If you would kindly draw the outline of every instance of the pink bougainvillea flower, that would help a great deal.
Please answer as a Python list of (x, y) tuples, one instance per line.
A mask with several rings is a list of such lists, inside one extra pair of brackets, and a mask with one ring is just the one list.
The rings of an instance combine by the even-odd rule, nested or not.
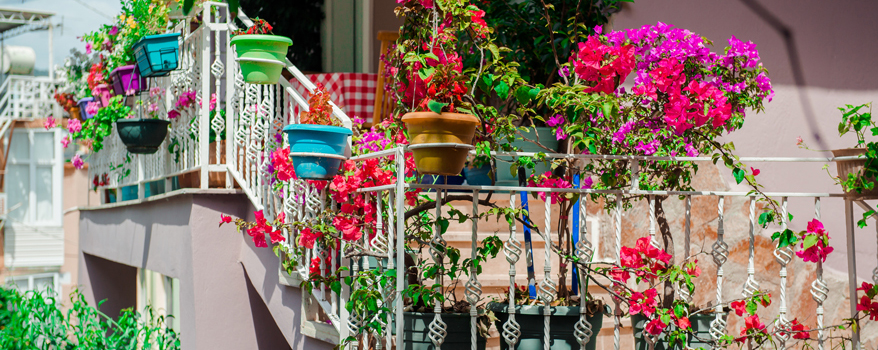
[[(806, 262), (815, 262), (815, 263), (819, 260), (825, 263), (827, 256), (835, 249), (832, 247), (825, 246), (822, 239), (818, 239), (815, 245), (801, 251), (797, 251), (796, 255), (801, 258)], [(799, 246), (804, 247), (804, 243)]]
[(691, 327), (691, 323), (688, 317), (681, 317), (676, 319), (677, 326), (682, 329), (688, 329)]
[(84, 166), (84, 162), (79, 154), (77, 154), (71, 159), (73, 166), (77, 169), (82, 169)]
[(277, 179), (281, 181), (288, 181), (296, 178), (293, 166), (289, 154), (289, 148), (285, 147), (281, 147), (271, 153), (271, 164), (277, 174)]
[(742, 315), (746, 313), (746, 302), (744, 301), (735, 301), (730, 304), (731, 308), (735, 310), (735, 311), (738, 316), (744, 316)]
[(91, 43), (86, 43), (85, 49), (85, 53), (87, 54), (91, 54), (92, 50), (92, 46)]
[(71, 133), (76, 133), (81, 131), (81, 122), (77, 119), (70, 119), (68, 122), (68, 131)]
[(70, 136), (65, 136), (61, 141), (62, 146), (66, 149), (71, 141), (69, 137)]
[(660, 318), (658, 318), (651, 321), (646, 325), (645, 330), (646, 332), (651, 334), (654, 335), (658, 335), (662, 333), (667, 326), (668, 325), (663, 322), (662, 322)]
[(262, 210), (253, 213), (256, 219), (256, 225), (248, 229), (247, 232), (252, 238), (256, 247), (268, 247), (267, 243), (265, 240), (265, 234), (268, 233), (272, 244), (276, 244), (285, 241), (285, 239), (280, 230), (275, 230), (267, 223)]
[(222, 224), (227, 224), (232, 222), (232, 218), (231, 216), (227, 216), (223, 214), (221, 214), (221, 217), (220, 226), (224, 225)]
[(805, 331), (805, 330), (809, 329), (803, 324), (799, 323), (797, 319), (795, 319), (790, 322), (790, 329), (793, 333), (793, 339), (811, 339), (810, 333)]
[(804, 142), (801, 136), (797, 137), (797, 146), (802, 146)]
[(869, 316), (870, 320), (874, 321), (878, 321), (878, 302), (874, 302), (867, 296), (865, 295), (861, 297), (860, 301), (857, 305), (857, 311), (862, 311)]
[(111, 35), (117, 35), (119, 31), (118, 26), (115, 25), (109, 30), (108, 34)]
[(97, 114), (100, 108), (100, 103), (95, 101), (96, 102), (90, 102), (86, 104), (86, 113), (92, 115), (93, 115)]
[(749, 336), (753, 336), (759, 334), (766, 335), (766, 327), (760, 320), (758, 315), (753, 315), (745, 318), (745, 326), (741, 330), (740, 337), (735, 339), (736, 341), (741, 342), (745, 341)]
[(651, 317), (655, 313), (655, 309), (658, 304), (657, 295), (657, 291), (653, 288), (649, 288), (644, 293), (634, 292), (631, 294), (631, 298), (629, 311), (631, 315), (641, 314), (646, 317)]
[(753, 175), (754, 176), (758, 176), (760, 173), (760, 169), (758, 169), (751, 167), (751, 171)]
[(56, 127), (56, 120), (53, 116), (49, 116), (44, 123), (44, 126), (46, 130)]
[(302, 247), (310, 249), (314, 248), (314, 244), (319, 237), (322, 236), (322, 233), (314, 231), (309, 228), (304, 228), (300, 233), (298, 241), (298, 245)]
[(333, 220), (333, 224), (342, 234), (342, 239), (348, 241), (354, 241), (359, 240), (362, 236), (362, 232), (358, 224), (358, 219), (341, 216), (336, 216)]
[(176, 110), (172, 110), (170, 111), (169, 111), (167, 116), (168, 116), (169, 119), (174, 119), (180, 116), (180, 113)]
[(320, 257), (316, 257), (311, 260), (311, 262), (309, 266), (309, 271), (310, 275), (319, 275), (320, 273), (320, 265), (321, 261)]

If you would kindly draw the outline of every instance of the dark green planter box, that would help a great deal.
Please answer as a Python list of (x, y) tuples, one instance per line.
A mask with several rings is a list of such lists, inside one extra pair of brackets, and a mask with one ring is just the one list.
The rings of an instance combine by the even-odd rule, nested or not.
[[(404, 312), (403, 343), (401, 350), (432, 350), (436, 349), (429, 337), (429, 325), (433, 320), (436, 314), (432, 313)], [(447, 334), (441, 348), (449, 350), (458, 350), (471, 349), (471, 318), (469, 314), (458, 314), (441, 314), (442, 320), (447, 326), (446, 330)], [(477, 335), (477, 349), (485, 349), (486, 345), (486, 338)], [(393, 334), (396, 333), (395, 327), (393, 327)]]
[(156, 119), (121, 119), (116, 121), (116, 128), (121, 140), (126, 146), (130, 153), (141, 154), (152, 154), (157, 152), (168, 133), (168, 128), (171, 121)]
[[(716, 317), (714, 312), (709, 314), (701, 314), (690, 316), (689, 319), (696, 337), (706, 339), (711, 339), (710, 330), (710, 325)], [(643, 331), (647, 323), (647, 319), (641, 315), (631, 315), (632, 321), (633, 331), (635, 339), (635, 350), (649, 350), (649, 342), (643, 338)], [(664, 341), (666, 334), (661, 334), (653, 349), (656, 350), (663, 350), (670, 349), (668, 342)], [(693, 339), (688, 342), (688, 347), (696, 349), (701, 348), (710, 349), (712, 345)], [(676, 344), (672, 349), (684, 349), (680, 344)], [(723, 312), (723, 318), (727, 318), (728, 314)]]
[[(574, 350), (581, 348), (574, 334), (575, 325), (580, 319), (580, 306), (558, 306), (551, 308), (550, 328), (551, 350)], [(521, 336), (515, 346), (515, 350), (544, 349), (544, 313), (543, 306), (519, 305), (516, 309), (515, 319), (521, 329)], [(500, 346), (502, 350), (508, 350), (508, 345), (502, 337), (503, 324), (508, 320), (508, 304), (494, 303), (488, 303), (487, 308), (495, 313), (497, 320), (494, 325), (501, 334)], [(592, 326), (593, 335), (586, 346), (586, 350), (595, 350), (597, 335), (600, 331), (603, 321), (603, 312), (587, 317)]]

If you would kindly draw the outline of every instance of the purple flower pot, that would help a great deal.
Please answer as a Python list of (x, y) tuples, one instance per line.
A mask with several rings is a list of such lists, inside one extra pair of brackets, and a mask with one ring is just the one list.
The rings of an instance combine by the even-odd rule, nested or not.
[(87, 105), (95, 101), (95, 97), (88, 97), (82, 99), (78, 101), (78, 104), (80, 108), (80, 116), (83, 121), (91, 118), (95, 116), (92, 114), (87, 113)]
[(106, 106), (109, 104), (109, 100), (112, 95), (111, 91), (107, 84), (101, 84), (96, 86), (92, 91), (92, 95), (100, 102), (102, 106)]
[(146, 78), (140, 76), (139, 71), (136, 65), (128, 65), (126, 66), (118, 67), (111, 72), (110, 76), (113, 82), (113, 90), (116, 95), (121, 95), (128, 96), (143, 90), (146, 88), (147, 84)]

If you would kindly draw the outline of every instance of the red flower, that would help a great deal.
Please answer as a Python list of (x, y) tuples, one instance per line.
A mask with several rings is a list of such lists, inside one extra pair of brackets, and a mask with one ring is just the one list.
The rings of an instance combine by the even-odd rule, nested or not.
[(801, 324), (795, 319), (790, 323), (791, 327), (790, 330), (794, 332), (792, 337), (795, 339), (810, 339), (810, 333), (804, 331), (808, 328), (805, 325)]
[(746, 305), (745, 301), (735, 301), (730, 304), (730, 305), (735, 311), (738, 316), (743, 316), (744, 313), (746, 313)]
[(688, 329), (691, 327), (691, 323), (689, 319), (686, 317), (679, 317), (681, 318), (677, 318), (676, 322), (678, 327), (681, 329)]
[(753, 176), (758, 176), (760, 173), (760, 169), (756, 169), (752, 167), (751, 168), (751, 169)]
[(319, 232), (313, 231), (309, 228), (304, 228), (300, 233), (298, 241), (298, 245), (305, 248), (312, 249), (316, 240), (323, 234)]
[(227, 224), (232, 222), (232, 217), (221, 214), (221, 220), (219, 224), (219, 226), (222, 226), (223, 224)]
[(663, 322), (662, 322), (660, 318), (658, 318), (651, 321), (646, 325), (645, 330), (647, 332), (653, 335), (658, 335), (662, 333), (662, 331), (668, 326)]
[(761, 334), (762, 335), (766, 335), (766, 326), (762, 323), (757, 315), (753, 315), (745, 318), (745, 327), (742, 327), (741, 334), (740, 332), (741, 337), (735, 339), (736, 341), (741, 342), (752, 336)]
[(275, 230), (269, 225), (267, 223), (262, 210), (261, 210), (254, 213), (256, 220), (256, 225), (253, 227), (246, 230), (247, 232), (252, 238), (256, 247), (268, 247), (268, 246), (265, 240), (265, 234), (268, 233), (272, 244), (276, 244), (285, 241), (281, 231)]
[(614, 280), (619, 282), (626, 283), (630, 279), (630, 275), (628, 271), (620, 269), (614, 269), (610, 271), (610, 277)]
[(632, 293), (629, 311), (631, 315), (641, 314), (646, 317), (650, 317), (655, 311), (658, 301), (656, 298), (657, 292), (654, 288), (650, 288), (643, 293), (636, 292)]
[(865, 295), (861, 297), (860, 301), (857, 306), (857, 311), (864, 311), (864, 313), (868, 314), (871, 320), (878, 321), (878, 302), (874, 302), (867, 296)]
[(321, 261), (320, 257), (316, 257), (312, 259), (309, 267), (309, 271), (310, 275), (319, 275), (320, 273), (320, 263)]

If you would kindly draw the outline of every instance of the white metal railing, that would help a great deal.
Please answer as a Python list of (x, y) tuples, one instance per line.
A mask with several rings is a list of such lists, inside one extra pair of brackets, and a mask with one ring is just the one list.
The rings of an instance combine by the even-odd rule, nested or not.
[[(183, 33), (181, 49), (181, 68), (165, 78), (154, 79), (152, 85), (167, 88), (164, 104), (167, 111), (183, 91), (197, 91), (197, 104), (172, 122), (170, 136), (155, 155), (135, 155), (126, 163), (127, 153), (115, 132), (106, 140), (104, 149), (90, 157), (90, 177), (109, 175), (109, 182), (101, 190), (137, 185), (140, 199), (145, 193), (145, 185), (152, 181), (165, 181), (167, 191), (174, 176), (199, 171), (200, 188), (210, 187), (210, 172), (223, 174), (228, 189), (236, 182), (258, 210), (263, 210), (266, 217), (272, 218), (283, 212), (289, 222), (314, 218), (326, 208), (335, 209), (337, 205), (321, 190), (304, 181), (293, 180), (278, 193), (273, 190), (270, 181), (270, 152), (285, 146), (283, 138), (276, 139), (285, 125), (299, 122), (294, 107), (307, 111), (307, 101), (283, 77), (275, 85), (252, 85), (244, 83), (229, 43), (230, 33), (235, 28), (225, 3), (205, 2), (202, 10), (203, 24), (192, 32), (187, 23), (174, 29)], [(709, 252), (717, 268), (715, 279), (718, 304), (725, 300), (723, 264), (730, 258), (725, 229), (724, 202), (731, 199), (750, 200), (747, 283), (739, 287), (743, 296), (753, 293), (759, 282), (754, 269), (755, 253), (755, 207), (752, 194), (745, 192), (704, 190), (686, 191), (665, 191), (565, 189), (509, 186), (464, 186), (412, 184), (405, 182), (404, 147), (351, 158), (354, 163), (368, 159), (392, 157), (397, 180), (394, 184), (357, 190), (380, 213), (387, 213), (388, 221), (380, 220), (374, 229), (374, 237), (364, 233), (360, 246), (388, 257), (375, 268), (367, 259), (345, 256), (345, 249), (309, 249), (304, 254), (287, 257), (297, 261), (299, 279), (309, 279), (308, 265), (312, 257), (321, 257), (322, 267), (352, 266), (350, 274), (369, 269), (394, 270), (404, 266), (405, 236), (405, 190), (419, 188), (434, 189), (437, 200), (447, 190), (466, 191), (477, 197), (481, 192), (511, 192), (510, 206), (515, 208), (517, 194), (571, 192), (583, 194), (598, 193), (611, 195), (618, 201), (627, 196), (646, 195), (651, 207), (649, 235), (655, 241), (656, 223), (654, 212), (655, 195), (677, 195), (685, 197), (685, 243), (690, 241), (691, 198), (702, 196), (718, 198), (717, 238)], [(357, 332), (367, 319), (347, 313), (345, 306), (351, 291), (346, 288), (340, 293), (316, 287), (312, 295), (342, 339)], [(587, 260), (593, 257), (596, 237), (614, 242), (614, 261), (619, 262), (623, 221), (621, 208), (613, 213), (612, 238), (588, 234), (586, 201), (580, 201), (578, 243), (575, 247), (575, 255)], [(382, 289), (382, 305), (393, 306), (396, 323), (396, 344), (402, 343), (403, 307), (401, 292), (405, 287), (405, 279), (397, 278), (395, 287)], [(522, 252), (522, 240), (512, 225), (504, 248), (509, 268), (510, 287), (523, 275), (515, 271)], [(540, 302), (546, 304), (553, 300), (552, 262), (560, 257), (546, 248), (544, 270), (539, 274)], [(548, 154), (548, 158), (621, 159), (649, 161), (710, 161), (705, 157), (662, 157)], [(843, 197), (840, 193), (770, 193), (771, 197), (780, 198), (784, 211), (789, 198), (813, 198), (816, 214), (819, 218), (821, 201), (826, 198)], [(811, 291), (817, 304), (818, 322), (822, 328), (822, 302), (840, 291), (828, 291), (820, 269)], [(740, 159), (747, 162), (830, 162), (831, 158), (784, 158), (754, 157)], [(784, 322), (789, 307), (786, 275), (783, 271), (777, 278), (781, 297), (780, 321)], [(466, 283), (466, 300), (475, 301), (484, 297), (478, 276), (473, 273)], [(288, 61), (284, 69), (311, 92), (316, 87)], [(616, 303), (614, 313), (615, 348), (619, 350), (622, 309)], [(215, 93), (219, 108), (225, 111), (225, 118), (212, 117), (206, 103)], [(384, 336), (376, 341), (379, 348), (390, 348), (393, 322), (386, 322)], [(583, 312), (579, 326), (591, 332), (581, 332), (578, 340), (584, 344), (598, 330), (591, 330)], [(713, 335), (718, 337), (726, 333), (725, 320), (718, 316), (713, 323)], [(442, 316), (437, 312), (431, 336), (442, 341)], [(791, 258), (787, 249), (773, 253), (784, 271)], [(851, 288), (856, 288), (855, 255), (848, 255)], [(335, 105), (332, 114), (347, 127), (352, 127), (351, 120)], [(208, 143), (211, 130), (216, 135), (226, 134), (225, 142)], [(287, 246), (295, 244), (298, 231), (285, 232)], [(472, 221), (472, 244), (479, 240), (478, 221)], [(545, 215), (545, 222), (538, 225), (551, 233), (552, 215)], [(515, 332), (500, 331), (504, 341), (514, 343)], [(531, 153), (493, 153), (494, 156), (535, 156)], [(845, 199), (848, 220), (852, 220), (852, 200)], [(846, 229), (849, 246), (853, 244), (853, 226)], [(510, 316), (504, 328), (516, 329), (514, 317)], [(239, 18), (247, 25), (252, 25), (242, 12)], [(546, 213), (553, 210), (551, 204), (543, 202)], [(442, 244), (442, 236), (436, 236), (433, 244)], [(475, 204), (472, 209), (474, 214), (481, 209)]]
[(16, 75), (8, 75), (0, 88), (0, 118), (24, 119), (45, 118), (49, 116), (61, 117), (61, 108), (54, 100), (55, 85), (61, 80), (53, 80), (48, 77), (40, 77)]

